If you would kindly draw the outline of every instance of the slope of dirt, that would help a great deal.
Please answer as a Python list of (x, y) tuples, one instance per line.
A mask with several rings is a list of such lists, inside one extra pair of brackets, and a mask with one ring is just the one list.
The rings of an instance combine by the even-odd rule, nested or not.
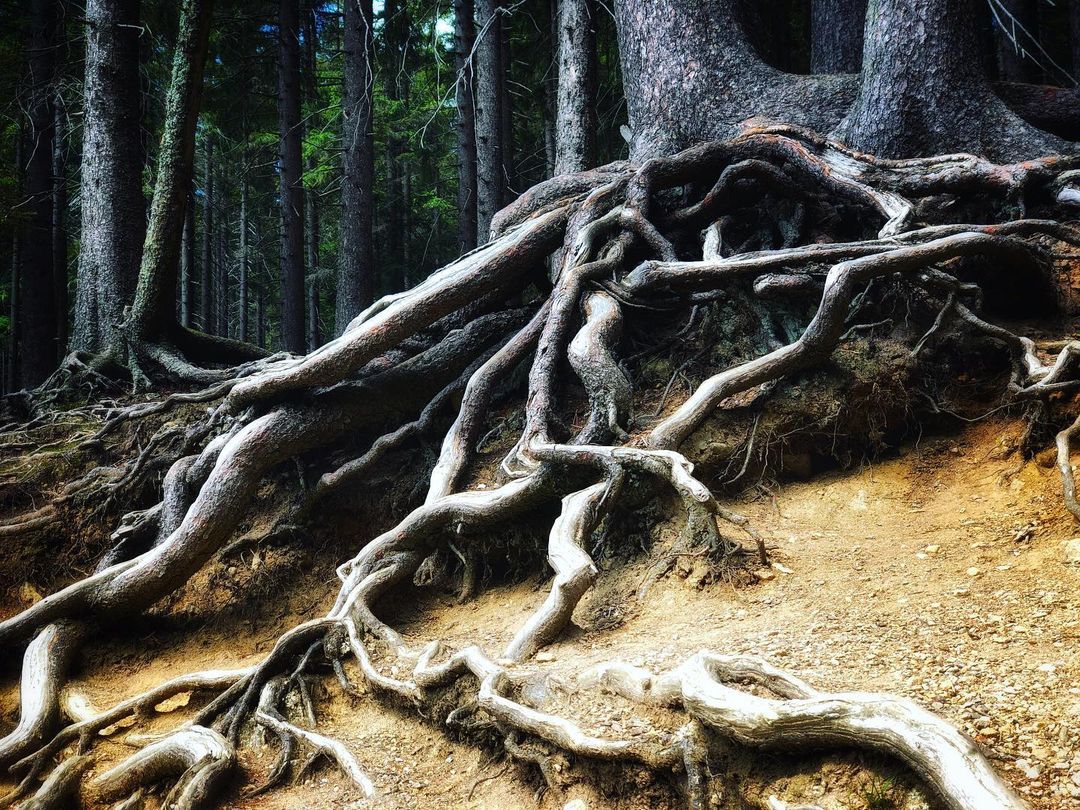
[[(679, 557), (673, 571), (638, 598), (649, 559), (609, 567), (575, 614), (577, 628), (538, 657), (550, 688), (524, 698), (550, 709), (565, 706), (590, 730), (632, 731), (642, 710), (574, 693), (573, 676), (591, 663), (618, 658), (655, 669), (671, 667), (701, 648), (761, 655), (823, 689), (887, 691), (914, 698), (970, 733), (1035, 810), (1063, 810), (1080, 805), (1080, 568), (1065, 564), (1064, 542), (1079, 532), (1061, 504), (1057, 472), (1011, 453), (1021, 427), (1009, 422), (977, 424), (959, 437), (927, 439), (874, 466), (783, 485), (771, 496), (738, 504), (766, 537), (775, 564), (748, 587), (709, 583), (699, 559)], [(367, 803), (334, 768), (320, 762), (296, 784), (256, 799), (230, 795), (226, 806), (253, 808), (366, 807), (558, 808), (578, 798), (589, 808), (681, 807), (676, 790), (631, 767), (605, 782), (569, 767), (558, 790), (541, 791), (535, 769), (449, 737), (433, 724), (369, 694), (347, 698), (328, 676), (316, 682), (320, 730), (338, 738), (354, 752), (382, 793)], [(231, 667), (255, 660), (282, 630), (328, 606), (337, 588), (329, 565), (302, 562), (306, 574), (296, 588), (265, 601), (258, 615), (220, 616), (198, 638), (169, 622), (148, 622), (137, 645), (106, 643), (88, 651), (72, 690), (100, 708), (192, 667)], [(710, 764), (714, 772), (741, 776), (714, 780), (713, 804), (724, 808), (763, 807), (771, 795), (792, 803), (811, 802), (829, 810), (928, 806), (902, 770), (892, 763), (837, 752), (798, 759), (731, 752)], [(501, 648), (545, 595), (545, 581), (490, 588), (462, 606), (445, 596), (426, 595), (385, 608), (410, 642), (442, 638), (449, 648), (479, 642), (491, 653)], [(270, 768), (276, 744), (241, 756), (253, 780)], [(102, 746), (98, 770), (131, 749), (110, 741)], [(267, 564), (265, 557), (247, 553), (230, 570)], [(14, 720), (15, 692), (8, 689), (3, 702), (5, 724)], [(657, 527), (658, 555), (677, 525)]]

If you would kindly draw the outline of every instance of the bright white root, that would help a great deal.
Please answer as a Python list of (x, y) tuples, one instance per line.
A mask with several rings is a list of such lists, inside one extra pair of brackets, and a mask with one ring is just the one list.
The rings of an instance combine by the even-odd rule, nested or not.
[(196, 810), (205, 806), (207, 802), (230, 776), (236, 761), (234, 748), (226, 739), (213, 730), (200, 726), (191, 726), (177, 731), (163, 739), (147, 746), (96, 778), (89, 785), (90, 792), (101, 800), (109, 802), (128, 796), (145, 787), (169, 778), (178, 778), (162, 806), (179, 810)]
[[(904, 698), (866, 692), (824, 693), (755, 657), (719, 655), (704, 651), (674, 670), (658, 677), (643, 669), (619, 663), (602, 665), (582, 674), (581, 685), (601, 686), (634, 701), (681, 707), (691, 716), (722, 735), (751, 748), (794, 750), (824, 746), (871, 748), (897, 757), (917, 773), (950, 810), (1019, 810), (1027, 805), (999, 778), (974, 742), (943, 720)], [(756, 684), (774, 693), (778, 698), (760, 697), (729, 685), (740, 682)]]

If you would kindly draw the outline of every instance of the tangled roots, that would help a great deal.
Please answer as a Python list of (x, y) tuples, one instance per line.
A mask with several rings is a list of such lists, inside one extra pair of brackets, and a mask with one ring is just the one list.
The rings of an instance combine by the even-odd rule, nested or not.
[[(718, 501), (681, 450), (689, 437), (730, 398), (810, 371), (857, 331), (889, 322), (873, 319), (887, 282), (936, 303), (935, 318), (910, 350), (915, 359), (947, 330), (1003, 346), (1010, 359), (1008, 402), (1042, 402), (1077, 389), (1077, 344), (1066, 342), (1052, 356), (1030, 339), (993, 324), (983, 314), (979, 273), (1031, 273), (1053, 286), (1077, 255), (1080, 233), (1059, 221), (1076, 201), (1077, 158), (1053, 157), (1000, 167), (966, 154), (911, 161), (878, 161), (792, 127), (772, 127), (635, 166), (622, 163), (541, 183), (496, 217), (492, 240), (404, 293), (386, 297), (355, 318), (341, 336), (304, 358), (262, 358), (199, 392), (112, 414), (91, 441), (101, 443), (120, 423), (174, 406), (179, 398), (213, 404), (165, 477), (162, 503), (128, 518), (96, 571), (0, 624), (0, 645), (25, 647), (21, 722), (0, 743), (0, 761), (23, 779), (4, 805), (32, 794), (27, 807), (63, 806), (80, 788), (85, 801), (131, 801), (158, 782), (170, 783), (166, 807), (203, 807), (230, 778), (247, 726), (276, 736), (281, 753), (259, 793), (281, 782), (300, 752), (333, 760), (365, 797), (379, 789), (345, 745), (317, 731), (305, 670), (314, 660), (331, 665), (344, 689), (354, 689), (343, 661), (351, 657), (366, 684), (429, 715), (444, 688), (457, 683), (467, 695), (446, 722), (472, 710), (487, 714), (512, 755), (542, 761), (530, 746), (538, 741), (567, 755), (684, 772), (690, 807), (706, 807), (708, 747), (713, 734), (748, 748), (800, 751), (819, 746), (867, 747), (901, 759), (949, 808), (1019, 808), (1022, 804), (969, 740), (945, 722), (904, 699), (864, 693), (823, 693), (757, 659), (701, 653), (670, 672), (656, 674), (616, 661), (581, 674), (579, 687), (682, 712), (683, 722), (623, 739), (594, 735), (567, 716), (534, 708), (518, 698), (534, 655), (563, 634), (577, 605), (599, 576), (587, 542), (605, 521), (629, 507), (628, 481), (637, 495), (674, 492), (686, 518), (686, 543), (731, 566), (745, 550), (721, 528), (734, 525), (766, 553), (755, 527)], [(441, 442), (425, 501), (339, 567), (340, 590), (331, 612), (287, 631), (262, 661), (248, 669), (190, 673), (96, 714), (62, 726), (58, 698), (70, 657), (89, 626), (109, 628), (178, 590), (228, 541), (266, 474), (290, 460), (318, 473), (307, 506), (360, 481), (391, 452), (430, 435), (458, 398), (458, 411)], [(560, 497), (563, 506), (549, 533), (546, 558), (555, 575), (545, 602), (519, 627), (498, 659), (476, 646), (445, 652), (437, 639), (416, 650), (375, 613), (380, 598), (413, 582), (423, 565), (439, 565), (452, 537), (464, 566), (463, 591), (476, 587), (471, 539)], [(655, 313), (697, 312), (723, 296), (740, 296), (761, 315), (764, 349), (706, 377), (686, 400), (648, 420), (618, 347), (624, 333)], [(192, 719), (83, 785), (98, 731), (184, 690), (214, 695)], [(488, 414), (531, 354), (521, 434), (501, 465), (502, 482), (492, 488), (464, 489)], [(977, 198), (992, 225), (956, 224), (944, 200)], [(1068, 456), (1077, 421), (1057, 439), (1067, 504), (1080, 518)], [(317, 453), (373, 435), (361, 451), (327, 470)], [(291, 694), (297, 694), (306, 722), (287, 716)], [(551, 255), (556, 256), (553, 287), (544, 276)], [(563, 380), (565, 358), (581, 387)], [(582, 414), (569, 427), (560, 413)]]

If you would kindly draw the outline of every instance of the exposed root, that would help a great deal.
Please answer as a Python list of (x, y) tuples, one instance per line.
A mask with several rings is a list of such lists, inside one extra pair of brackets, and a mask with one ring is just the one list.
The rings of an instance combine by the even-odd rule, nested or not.
[(235, 752), (233, 746), (218, 733), (200, 726), (190, 726), (147, 746), (93, 780), (87, 788), (97, 800), (113, 802), (132, 795), (141, 789), (170, 778), (177, 778), (163, 802), (163, 806), (180, 810), (197, 810), (205, 805), (230, 777), (235, 764)]
[[(623, 738), (597, 734), (555, 711), (540, 711), (518, 698), (532, 655), (562, 635), (578, 603), (599, 576), (587, 542), (605, 519), (629, 503), (627, 482), (669, 485), (687, 514), (686, 548), (728, 562), (739, 547), (721, 534), (718, 520), (744, 530), (766, 565), (765, 541), (747, 520), (717, 500), (679, 448), (730, 397), (811, 370), (861, 329), (893, 326), (889, 313), (874, 312), (887, 282), (932, 302), (909, 347), (912, 363), (933, 351), (950, 326), (1007, 347), (1012, 369), (1006, 401), (1048, 403), (1080, 386), (1080, 342), (1065, 341), (1051, 362), (1033, 341), (988, 321), (965, 262), (977, 258), (1049, 277), (1057, 261), (1075, 261), (1080, 234), (1053, 218), (1074, 202), (1076, 159), (1057, 157), (1002, 167), (965, 154), (910, 161), (880, 161), (793, 127), (758, 127), (729, 142), (707, 144), (636, 167), (621, 163), (540, 184), (495, 218), (494, 239), (408, 291), (382, 299), (356, 318), (340, 337), (306, 357), (261, 358), (226, 372), (212, 369), (202, 390), (106, 411), (104, 425), (83, 444), (97, 446), (122, 424), (186, 403), (222, 402), (186, 429), (163, 428), (119, 475), (87, 474), (78, 485), (83, 495), (102, 485), (119, 496), (165, 470), (161, 504), (126, 515), (97, 571), (0, 623), (0, 645), (26, 641), (20, 725), (0, 742), (0, 759), (23, 779), (7, 803), (27, 795), (56, 758), (74, 747), (29, 802), (57, 807), (73, 793), (97, 737), (124, 717), (144, 715), (171, 694), (199, 690), (217, 694), (191, 718), (83, 788), (94, 801), (129, 801), (165, 778), (175, 780), (165, 806), (200, 807), (229, 779), (246, 723), (277, 736), (282, 748), (258, 794), (284, 781), (301, 751), (331, 759), (367, 798), (377, 789), (345, 745), (313, 730), (316, 713), (305, 673), (323, 657), (346, 690), (354, 689), (343, 660), (351, 656), (364, 683), (428, 714), (448, 685), (461, 686), (462, 702), (444, 715), (448, 724), (474, 712), (497, 730), (511, 754), (548, 768), (548, 754), (641, 763), (650, 768), (684, 771), (689, 806), (707, 807), (709, 743), (714, 734), (755, 750), (837, 746), (881, 750), (907, 763), (951, 809), (1023, 807), (969, 740), (939, 718), (900, 698), (860, 693), (824, 694), (756, 659), (702, 653), (662, 676), (618, 662), (583, 675), (582, 687), (604, 687), (626, 699), (682, 710), (685, 721)], [(311, 495), (319, 498), (347, 490), (405, 445), (432, 432), (460, 394), (458, 414), (443, 439), (424, 502), (338, 567), (340, 589), (332, 609), (285, 632), (260, 664), (244, 669), (188, 674), (57, 730), (65, 661), (83, 627), (109, 625), (143, 611), (181, 587), (227, 543), (262, 481), (282, 463), (321, 476)], [(496, 660), (475, 645), (445, 655), (437, 639), (415, 650), (377, 612), (383, 596), (414, 584), (424, 560), (462, 559), (463, 594), (483, 585), (476, 574), (477, 536), (559, 497), (563, 507), (548, 536), (548, 562), (556, 574), (548, 596)], [(650, 337), (630, 361), (678, 341), (725, 296), (750, 303), (765, 336), (665, 415), (666, 392), (647, 436), (618, 342), (641, 313), (694, 311), (684, 329)], [(490, 410), (532, 354), (521, 432), (494, 487), (461, 492)], [(953, 224), (942, 195), (986, 195), (992, 225)], [(1080, 519), (1069, 453), (1079, 419), (1057, 437), (1067, 507)], [(0, 528), (1, 537), (56, 524), (60, 500)], [(335, 470), (315, 452), (353, 436), (365, 440), (362, 454), (334, 458)], [(147, 347), (140, 358), (185, 375), (168, 347)], [(307, 724), (291, 722), (282, 707), (294, 688)], [(553, 253), (558, 272), (552, 290), (540, 276)], [(571, 404), (577, 423), (564, 426), (557, 405)], [(562, 385), (567, 359), (582, 388)], [(747, 681), (774, 698), (734, 688)], [(745, 473), (756, 438), (745, 440)], [(671, 380), (706, 356), (700, 351)], [(397, 663), (389, 670), (372, 645)]]

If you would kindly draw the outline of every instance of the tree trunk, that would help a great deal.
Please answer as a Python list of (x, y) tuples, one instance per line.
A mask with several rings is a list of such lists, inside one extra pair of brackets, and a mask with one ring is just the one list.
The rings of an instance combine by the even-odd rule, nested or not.
[(856, 102), (834, 134), (852, 147), (885, 158), (922, 156), (961, 151), (976, 153), (1003, 162), (1062, 151), (1064, 144), (1022, 122), (994, 95), (982, 71), (975, 0), (874, 0), (869, 6), (866, 23), (862, 77)]
[(214, 248), (215, 253), (213, 282), (214, 292), (214, 334), (229, 338), (229, 299), (230, 295), (228, 249), (229, 225), (228, 217), (224, 210), (223, 202), (229, 198), (224, 187), (224, 173), (221, 169), (225, 161), (219, 161), (217, 165), (218, 173), (215, 179), (214, 186), (218, 207), (215, 219), (216, 230)]
[(245, 156), (240, 190), (239, 233), (238, 260), (239, 266), (237, 336), (240, 341), (248, 342), (250, 338), (249, 332), (248, 315), (249, 303), (248, 298), (249, 288), (248, 209), (248, 199), (247, 164)]
[(502, 182), (502, 160), (499, 146), (501, 138), (500, 83), (501, 26), (495, 0), (479, 0), (475, 3), (478, 28), (475, 55), (476, 84), (475, 89), (475, 124), (477, 163), (477, 244), (489, 241), (491, 220), (500, 207)]
[(281, 287), (282, 345), (285, 350), (299, 354), (305, 353), (306, 339), (304, 324), (305, 294), (304, 245), (300, 86), (299, 0), (281, 0), (279, 20), (279, 102), (278, 109), (280, 142), (279, 161), (281, 228), (280, 280)]
[[(307, 315), (307, 345), (309, 353), (322, 344), (319, 319), (319, 286), (318, 277), (320, 265), (320, 253), (319, 249), (320, 233), (319, 212), (315, 192), (310, 190), (306, 192), (306, 230), (308, 281), (306, 289)], [(314, 166), (314, 157), (310, 164)]]
[(499, 97), (499, 141), (498, 146), (501, 169), (499, 181), (499, 208), (508, 204), (515, 198), (516, 176), (513, 127), (513, 98), (510, 92), (510, 79), (512, 68), (510, 8), (504, 3), (499, 3), (504, 12), (499, 14), (499, 69), (497, 74)]
[(623, 78), (632, 135), (631, 158), (636, 161), (677, 151), (696, 142), (729, 138), (738, 132), (740, 123), (753, 116), (807, 126), (818, 131), (829, 131), (852, 103), (853, 89), (849, 76), (797, 76), (781, 72), (763, 62), (748, 43), (740, 24), (735, 0), (701, 0), (692, 4), (667, 0), (616, 0), (615, 13)]
[(1025, 83), (1039, 83), (1041, 79), (1041, 71), (1038, 64), (1025, 52), (1035, 45), (1030, 37), (1038, 37), (1038, 0), (1001, 0), (1008, 13), (1003, 12), (1000, 8), (994, 8), (995, 32), (995, 46), (999, 79), (1006, 82)]
[(180, 324), (188, 329), (194, 327), (193, 318), (195, 275), (196, 271), (195, 250), (195, 201), (193, 193), (189, 192), (185, 206), (184, 228), (182, 236), (180, 286)]
[(81, 179), (81, 227), (76, 288), (76, 303), (71, 348), (96, 353), (123, 353), (120, 329), (124, 308), (132, 301), (139, 270), (146, 224), (141, 161), (132, 157), (142, 155), (140, 73), (139, 0), (88, 0), (86, 8), (86, 62)]
[(372, 0), (348, 0), (344, 5), (343, 144), (343, 165), (341, 229), (341, 247), (337, 280), (335, 312), (335, 332), (340, 335), (352, 319), (374, 300), (373, 218), (374, 156), (373, 121), (373, 31)]
[(863, 46), (863, 36), (868, 0), (813, 0), (811, 8), (811, 72), (823, 74), (858, 73), (861, 65)]
[(216, 330), (214, 295), (214, 227), (215, 221), (214, 198), (213, 143), (211, 136), (207, 134), (204, 141), (203, 221), (202, 262), (200, 276), (200, 291), (201, 295), (200, 316), (200, 326), (203, 332), (210, 334)]
[(558, 100), (556, 130), (556, 150), (555, 175), (582, 171), (594, 165), (596, 129), (595, 109), (596, 77), (594, 73), (595, 57), (594, 6), (590, 0), (561, 0), (558, 4)]
[(54, 110), (53, 179), (52, 202), (53, 206), (51, 239), (57, 332), (57, 361), (61, 360), (66, 351), (68, 340), (68, 245), (66, 223), (67, 195), (67, 166), (66, 117), (62, 107), (62, 100), (57, 92)]
[(154, 192), (134, 303), (129, 321), (132, 338), (139, 341), (151, 341), (165, 337), (176, 324), (175, 305), (180, 243), (186, 206), (185, 199), (191, 189), (196, 127), (211, 18), (212, 0), (183, 0), (180, 11), (180, 22), (169, 90), (166, 97), (164, 129), (160, 144)]
[(556, 174), (557, 146), (556, 123), (558, 116), (558, 91), (559, 75), (558, 71), (559, 15), (559, 0), (548, 0), (548, 27), (550, 38), (551, 63), (544, 84), (544, 121), (545, 178), (551, 178)]
[[(382, 264), (386, 278), (385, 268), (392, 267), (400, 272), (401, 282), (391, 281), (392, 286), (402, 290), (405, 286), (404, 245), (406, 240), (405, 203), (403, 196), (405, 168), (403, 158), (405, 147), (400, 131), (402, 116), (397, 115), (390, 125), (386, 141), (385, 161), (386, 197), (386, 250)], [(409, 31), (407, 10), (403, 0), (386, 0), (383, 10), (383, 38), (387, 51), (386, 59), (388, 67), (385, 85), (386, 93), (393, 109), (407, 110), (405, 89), (406, 59)]]
[(474, 110), (474, 74), (472, 52), (475, 39), (474, 12), (474, 0), (454, 0), (455, 69), (457, 74), (455, 96), (457, 115), (458, 207), (458, 232), (459, 250), (463, 253), (470, 251), (476, 246), (477, 225), (477, 155)]
[(23, 222), (20, 278), (22, 298), (21, 307), (20, 381), (23, 387), (32, 388), (39, 384), (56, 368), (58, 347), (57, 300), (52, 250), (53, 186), (53, 168), (55, 52), (61, 9), (59, 0), (34, 0), (31, 8), (30, 39), (28, 48), (29, 96), (27, 103), (29, 124), (24, 154), (28, 156), (25, 167), (24, 188), (26, 214)]

